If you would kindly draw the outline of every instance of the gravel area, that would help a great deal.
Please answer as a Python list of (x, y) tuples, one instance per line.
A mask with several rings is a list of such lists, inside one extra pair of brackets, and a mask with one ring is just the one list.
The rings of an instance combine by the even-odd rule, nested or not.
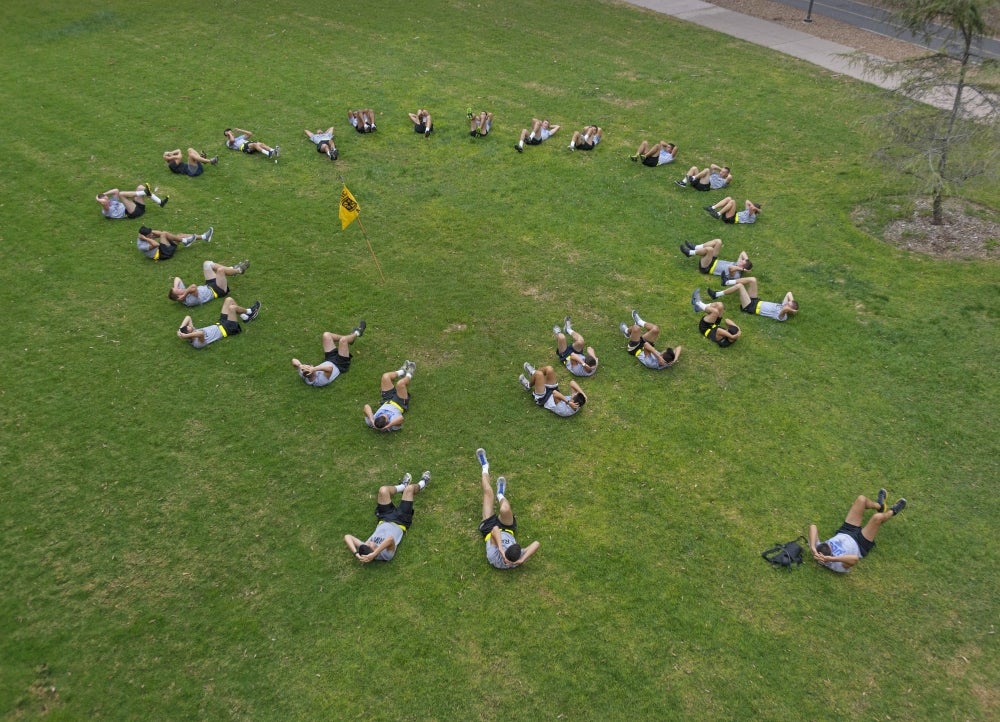
[(891, 60), (900, 60), (925, 54), (926, 50), (918, 46), (897, 39), (866, 31), (813, 13), (811, 23), (803, 22), (804, 15), (801, 10), (770, 0), (704, 0), (711, 4), (750, 16), (762, 19), (884, 58)]

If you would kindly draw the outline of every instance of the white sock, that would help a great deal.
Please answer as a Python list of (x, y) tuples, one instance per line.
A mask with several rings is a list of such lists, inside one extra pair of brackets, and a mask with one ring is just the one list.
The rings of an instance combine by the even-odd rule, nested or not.
[(482, 473), (487, 474), (489, 473), (489, 465), (488, 463), (482, 466)]
[(700, 250), (704, 247), (704, 244), (698, 244), (694, 246), (694, 249), (695, 251)]
[(497, 493), (497, 499), (500, 503), (501, 502), (505, 499), (505, 495), (500, 493)]
[(397, 376), (404, 376), (406, 372), (405, 368), (401, 367), (401, 368), (397, 370)]
[(421, 479), (418, 483), (419, 490), (423, 490), (426, 486), (427, 482), (425, 480)]
[(523, 148), (523, 141), (519, 141), (518, 146), (519, 147)]
[(699, 311), (703, 311), (707, 308), (707, 304), (701, 301), (697, 301), (699, 302), (696, 302), (696, 307)]
[(636, 323), (640, 326), (645, 327), (645, 322), (637, 315), (635, 319)]
[(408, 484), (402, 483), (399, 484), (395, 486), (395, 491), (398, 493), (402, 493), (405, 489), (407, 485)]

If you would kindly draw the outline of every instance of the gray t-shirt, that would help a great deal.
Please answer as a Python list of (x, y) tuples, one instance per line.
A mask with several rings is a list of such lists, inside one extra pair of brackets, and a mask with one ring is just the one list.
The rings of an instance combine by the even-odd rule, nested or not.
[(486, 539), (486, 556), (491, 565), (500, 569), (505, 569), (509, 568), (509, 564), (505, 562), (505, 558), (503, 553), (509, 546), (516, 543), (515, 537), (508, 531), (501, 530), (501, 541), (503, 552), (492, 541), (492, 535)]
[(376, 528), (372, 533), (366, 542), (373, 549), (383, 542), (386, 538), (391, 537), (395, 539), (395, 547), (391, 550), (387, 548), (382, 551), (375, 559), (389, 562), (395, 555), (396, 551), (404, 536), (404, 530), (396, 524), (391, 522), (380, 521)]

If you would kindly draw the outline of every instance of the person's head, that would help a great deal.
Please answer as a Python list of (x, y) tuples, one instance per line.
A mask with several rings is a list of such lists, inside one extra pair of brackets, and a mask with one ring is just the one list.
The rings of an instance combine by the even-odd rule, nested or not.
[(550, 122), (546, 119), (544, 119), (541, 124), (541, 127), (546, 129), (550, 127)]
[(667, 348), (662, 355), (664, 360), (667, 364), (671, 364), (675, 360), (676, 356), (675, 352), (673, 348)]
[(145, 226), (141, 226), (138, 231), (139, 235), (145, 236), (149, 237), (152, 233), (152, 228)]
[(579, 408), (586, 404), (587, 398), (583, 392), (578, 392), (573, 395), (572, 400)]
[(513, 543), (504, 550), (504, 556), (508, 563), (515, 563), (521, 558), (522, 552), (521, 546), (517, 543)]
[(388, 418), (385, 416), (377, 416), (374, 421), (374, 427), (377, 429), (381, 429), (385, 428), (388, 422)]
[(743, 270), (748, 271), (752, 270), (753, 266), (752, 261), (751, 263), (750, 259), (746, 259), (743, 263), (742, 266)]
[(224, 137), (228, 139), (231, 139), (232, 135), (232, 129), (227, 127), (224, 131)]
[(593, 355), (587, 354), (584, 359), (585, 365), (592, 368), (596, 366), (598, 362), (596, 358)]
[(751, 207), (751, 210), (756, 214), (762, 212), (762, 204), (757, 203), (747, 200)]
[(357, 554), (363, 556), (370, 554), (372, 552), (372, 548), (368, 545), (362, 542), (357, 548)]
[(832, 551), (828, 542), (819, 542), (816, 546), (817, 552), (825, 556), (830, 556)]
[(731, 172), (729, 167), (722, 167), (722, 168), (719, 175), (723, 178), (728, 178)]
[(168, 299), (177, 301), (184, 297), (184, 289), (182, 288), (172, 287), (168, 292)]
[(799, 305), (797, 301), (793, 300), (787, 306), (793, 311), (797, 313), (799, 309)]
[(668, 142), (665, 147), (671, 153), (672, 153), (676, 150), (676, 145), (672, 143)]

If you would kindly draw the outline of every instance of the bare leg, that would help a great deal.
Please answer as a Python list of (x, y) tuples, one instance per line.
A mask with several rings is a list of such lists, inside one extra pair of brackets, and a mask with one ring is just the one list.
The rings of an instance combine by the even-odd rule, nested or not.
[(482, 509), (482, 519), (484, 520), (492, 516), (494, 512), (494, 495), (493, 490), (488, 472), (483, 472), (481, 482), (483, 498)]

